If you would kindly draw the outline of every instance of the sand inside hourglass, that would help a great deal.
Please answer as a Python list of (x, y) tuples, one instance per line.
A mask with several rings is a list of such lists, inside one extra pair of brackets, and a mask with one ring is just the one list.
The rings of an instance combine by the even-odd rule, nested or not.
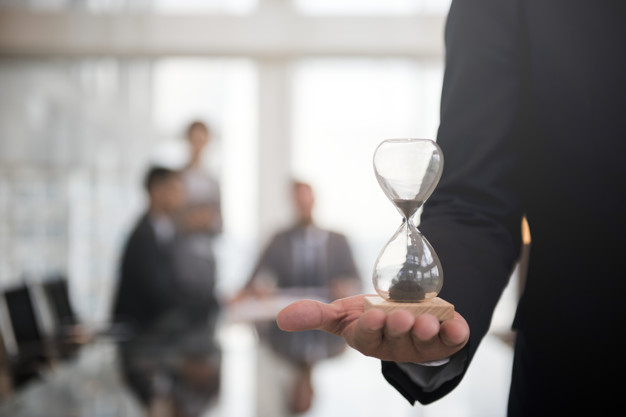
[(422, 205), (424, 201), (405, 199), (392, 199), (394, 204), (401, 212), (407, 220), (415, 214), (415, 213)]
[(406, 263), (392, 281), (388, 291), (388, 297), (390, 301), (405, 303), (416, 302), (420, 302), (435, 297), (438, 292), (426, 292), (416, 277), (417, 268), (416, 264)]
[[(417, 278), (418, 274), (416, 262), (409, 259), (411, 255), (407, 255), (407, 261), (392, 281), (388, 292), (388, 296), (391, 301), (400, 302), (419, 302), (436, 295), (436, 293), (426, 293), (424, 289), (418, 282)], [(411, 199), (393, 199), (393, 202), (403, 215), (406, 221), (411, 218), (423, 203), (422, 201)], [(407, 234), (407, 244), (410, 237)]]

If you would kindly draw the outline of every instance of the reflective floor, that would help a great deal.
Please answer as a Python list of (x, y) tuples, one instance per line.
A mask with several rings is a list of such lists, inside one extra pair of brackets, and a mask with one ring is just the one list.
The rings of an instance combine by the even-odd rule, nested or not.
[[(505, 416), (512, 353), (509, 345), (491, 334), (484, 341), (462, 384), (449, 396), (429, 406), (410, 406), (381, 376), (378, 361), (349, 350), (340, 356), (323, 362), (314, 369), (313, 378), (315, 395), (312, 409), (304, 415), (310, 417), (351, 415), (368, 416), (392, 415), (397, 417), (410, 416)], [(101, 417), (118, 416), (133, 417), (147, 414), (122, 381), (115, 345), (105, 340), (101, 340), (84, 347), (77, 358), (59, 365), (41, 379), (28, 385), (0, 407), (0, 415), (20, 417), (59, 416)], [(253, 327), (245, 324), (233, 324), (222, 327), (220, 335), (223, 351), (222, 388), (218, 400), (203, 411), (202, 417), (278, 417), (257, 408), (256, 394), (259, 348)], [(262, 384), (272, 381), (271, 375), (260, 378)], [(152, 415), (160, 415), (157, 409)]]

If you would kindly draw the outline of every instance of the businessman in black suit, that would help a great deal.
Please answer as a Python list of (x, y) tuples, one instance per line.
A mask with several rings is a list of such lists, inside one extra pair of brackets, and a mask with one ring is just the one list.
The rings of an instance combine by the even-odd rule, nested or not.
[(148, 211), (140, 217), (125, 246), (121, 263), (121, 272), (117, 295), (114, 305), (113, 314), (116, 320), (129, 323), (138, 331), (142, 331), (157, 321), (163, 314), (176, 307), (175, 276), (171, 246), (174, 240), (176, 231), (174, 216), (184, 203), (184, 191), (182, 181), (178, 173), (165, 168), (153, 167), (147, 172), (145, 186), (149, 200)]
[(179, 173), (165, 168), (153, 167), (146, 174), (145, 186), (149, 199), (148, 210), (139, 220), (127, 241), (121, 263), (121, 275), (113, 312), (115, 320), (132, 326), (132, 338), (120, 343), (119, 350), (123, 376), (131, 389), (150, 414), (167, 408), (175, 415), (198, 416), (216, 397), (219, 392), (221, 352), (214, 338), (218, 307), (213, 291), (213, 277), (199, 276), (189, 277), (189, 268), (182, 272), (181, 263), (192, 264), (201, 261), (183, 247), (178, 246), (176, 218), (185, 202), (184, 186)]
[(526, 214), (533, 238), (526, 285), (513, 323), (517, 332), (508, 416), (581, 415), (594, 415), (622, 408), (620, 386), (614, 378), (623, 374), (622, 350), (618, 341), (624, 317), (622, 282), (626, 207), (626, 164), (622, 161), (626, 145), (624, 114), (626, 107), (626, 4), (617, 0), (459, 0), (452, 3), (446, 29), (447, 53), (438, 141), (447, 160), (442, 180), (425, 208), (420, 228), (439, 254), (446, 278), (441, 296), (456, 305), (457, 317), (440, 324), (425, 315), (415, 319), (402, 311), (386, 315), (379, 311), (363, 312), (360, 296), (325, 305), (304, 301), (290, 306), (277, 317), (280, 327), (291, 330), (319, 328), (344, 336), (348, 343), (365, 354), (383, 359), (383, 374), (409, 401), (427, 404), (449, 393), (461, 380), (489, 326), (493, 310), (518, 257), (520, 246), (520, 219)]
[(155, 379), (162, 378), (163, 367), (161, 357), (165, 349), (161, 334), (168, 333), (163, 327), (162, 322), (167, 320), (167, 315), (178, 308), (179, 301), (176, 295), (176, 279), (172, 254), (172, 247), (175, 237), (174, 215), (184, 204), (184, 196), (182, 180), (177, 172), (161, 167), (151, 167), (145, 177), (144, 186), (148, 196), (148, 209), (138, 220), (125, 245), (121, 261), (120, 276), (116, 295), (113, 306), (113, 318), (117, 323), (121, 323), (131, 328), (131, 336), (129, 340), (121, 342), (119, 351), (123, 375), (129, 386), (141, 402), (149, 409), (154, 406), (155, 399), (161, 395)]

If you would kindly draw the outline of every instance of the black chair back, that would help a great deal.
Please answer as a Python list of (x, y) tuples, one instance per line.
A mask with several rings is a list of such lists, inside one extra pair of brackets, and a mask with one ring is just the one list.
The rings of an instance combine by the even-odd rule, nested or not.
[(4, 290), (4, 297), (5, 305), (8, 312), (14, 340), (17, 350), (16, 355), (11, 361), (11, 372), (14, 387), (18, 388), (32, 379), (38, 377), (42, 369), (48, 365), (51, 354), (51, 349), (44, 336), (30, 289), (25, 284), (15, 288)]
[(61, 277), (43, 283), (43, 288), (46, 299), (53, 315), (54, 322), (57, 326), (72, 325), (77, 324), (77, 319), (71, 304), (69, 293), (67, 280)]
[(6, 306), (9, 313), (10, 321), (14, 336), (20, 356), (27, 355), (38, 349), (37, 346), (43, 342), (43, 336), (39, 321), (36, 314), (34, 304), (28, 287), (24, 285), (12, 289), (6, 290), (4, 294)]

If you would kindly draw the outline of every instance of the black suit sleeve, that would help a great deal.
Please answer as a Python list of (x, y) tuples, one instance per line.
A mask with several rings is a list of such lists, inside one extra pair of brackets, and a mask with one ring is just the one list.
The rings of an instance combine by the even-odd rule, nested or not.
[(522, 67), (523, 47), (520, 37), (517, 2), (513, 0), (459, 0), (452, 3), (446, 27), (446, 45), (447, 51), (438, 142), (443, 151), (445, 162), (444, 172), (439, 185), (427, 203), (422, 218), (420, 229), (439, 255), (444, 270), (444, 285), (440, 296), (454, 304), (456, 309), (469, 323), (471, 335), (466, 351), (468, 357), (463, 373), (432, 392), (425, 392), (408, 378), (394, 363), (383, 362), (383, 374), (409, 401), (427, 404), (444, 396), (458, 385), (490, 323), (493, 310), (507, 282), (518, 256), (521, 241), (520, 228), (522, 213), (522, 198), (519, 186), (520, 148), (519, 126), (524, 122), (521, 110), (524, 104)]
[(120, 276), (120, 280), (114, 314), (118, 321), (129, 321), (141, 328), (146, 327), (173, 305), (176, 295), (173, 285), (172, 269), (167, 251), (159, 248), (152, 227), (145, 215), (139, 222), (127, 242), (122, 258)]

